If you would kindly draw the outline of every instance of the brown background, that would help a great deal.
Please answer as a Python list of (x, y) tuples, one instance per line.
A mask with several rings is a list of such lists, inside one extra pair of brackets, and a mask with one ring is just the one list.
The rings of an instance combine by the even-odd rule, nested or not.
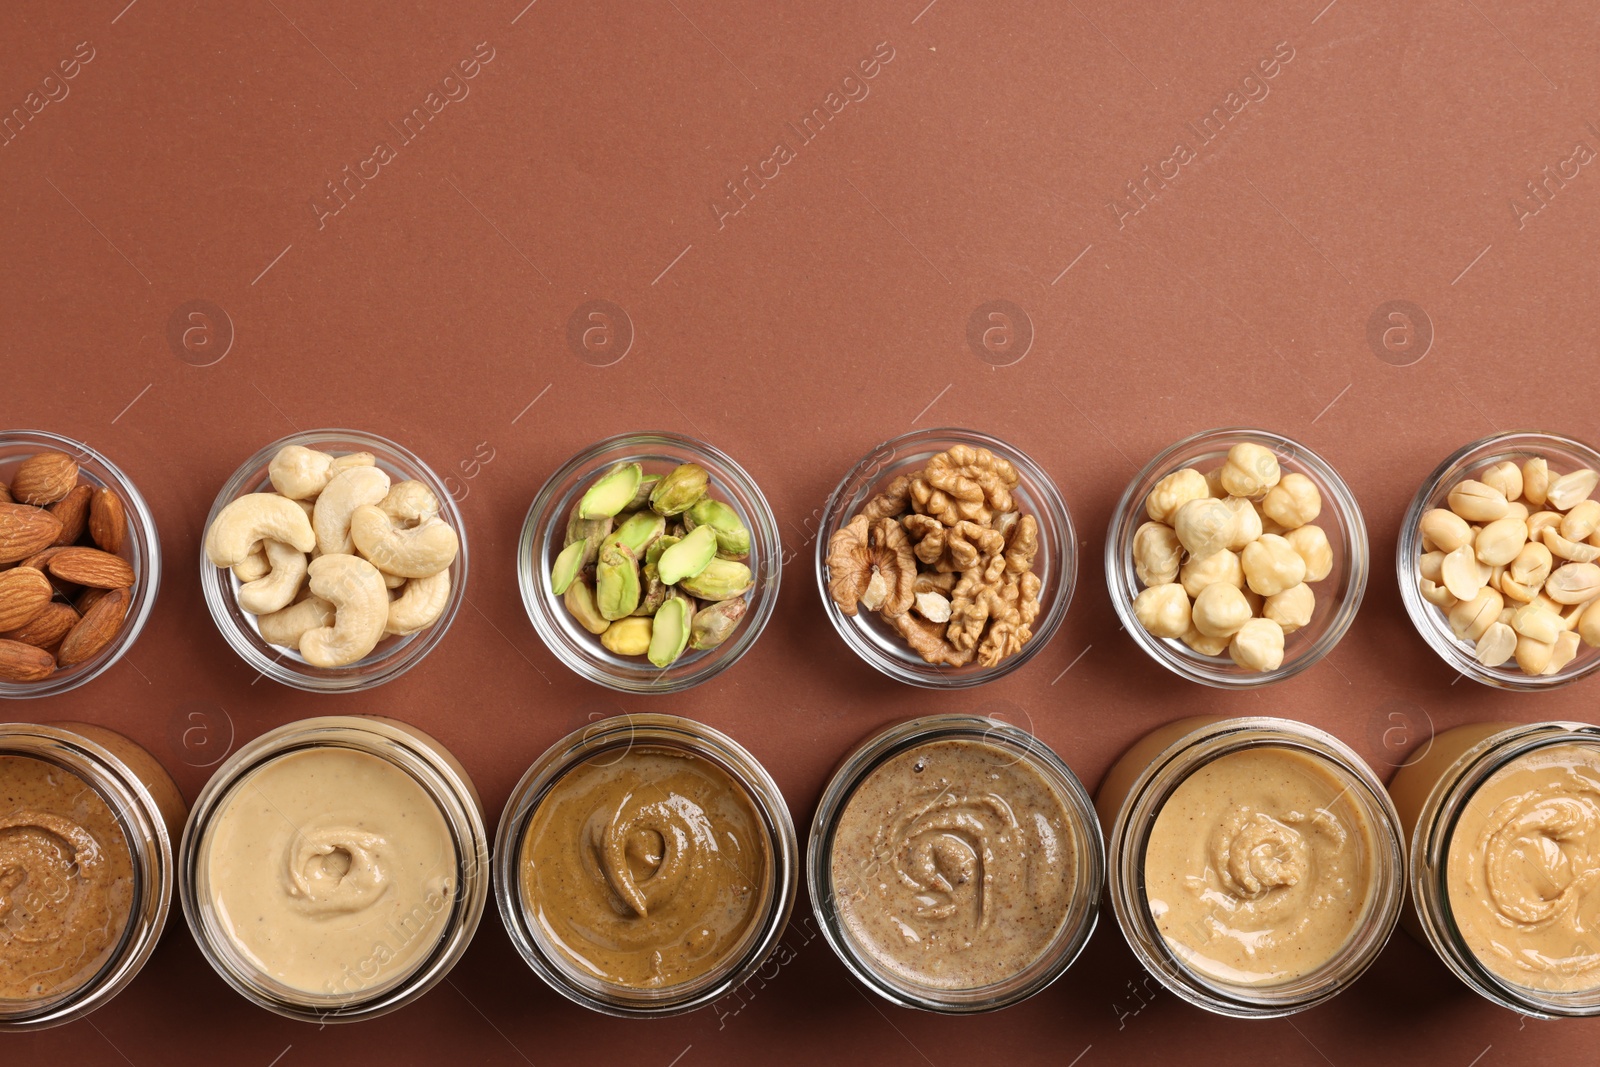
[[(340, 3), (29, 0), (0, 10), (0, 105), (9, 112), (86, 39), (95, 56), (0, 154), (0, 425), (47, 428), (101, 448), (136, 479), (159, 519), (167, 572), (151, 624), (128, 658), (85, 690), (4, 709), (12, 717), (93, 719), (125, 730), (168, 763), (191, 798), (229, 746), (302, 715), (382, 711), (432, 730), (468, 764), (493, 815), (532, 757), (564, 732), (615, 710), (678, 710), (733, 733), (773, 770), (803, 828), (831, 764), (864, 734), (914, 713), (984, 709), (1035, 729), (1093, 786), (1118, 752), (1151, 726), (1191, 712), (1284, 713), (1335, 731), (1379, 765), (1394, 765), (1432, 729), (1488, 717), (1594, 719), (1592, 683), (1545, 696), (1506, 696), (1452, 677), (1404, 619), (1391, 564), (1398, 519), (1423, 476), (1453, 448), (1498, 429), (1544, 427), (1596, 441), (1594, 257), (1600, 178), (1587, 166), (1521, 225), (1510, 201), (1581, 142), (1600, 148), (1600, 15), (1580, 0), (1115, 4), (1108, 1), (748, 4), (725, 0)], [(1109, 919), (1069, 975), (1034, 1000), (989, 1018), (941, 1019), (870, 1001), (819, 940), (803, 900), (786, 940), (796, 957), (743, 1001), (663, 1023), (615, 1022), (567, 1005), (522, 966), (492, 913), (447, 985), (381, 1022), (319, 1031), (250, 1008), (208, 970), (178, 918), (137, 983), (86, 1023), (0, 1043), (25, 1062), (478, 1063), (983, 1063), (1001, 1048), (1014, 1063), (1530, 1063), (1592, 1056), (1595, 1023), (1529, 1023), (1485, 1004), (1402, 934), (1352, 991), (1291, 1021), (1219, 1021), (1151, 990)], [(468, 602), (438, 650), (404, 679), (362, 696), (315, 696), (259, 682), (215, 633), (195, 582), (200, 525), (217, 487), (254, 448), (289, 431), (335, 424), (395, 437), (456, 481), (474, 554)], [(701, 435), (744, 463), (769, 495), (793, 553), (772, 625), (738, 667), (682, 698), (624, 698), (577, 680), (535, 638), (514, 588), (514, 541), (532, 492), (566, 456), (606, 434), (659, 427)], [(1283, 431), (1326, 455), (1353, 487), (1368, 515), (1375, 567), (1363, 610), (1343, 644), (1305, 676), (1249, 695), (1206, 691), (1155, 669), (1117, 629), (1098, 559), (1111, 505), (1139, 464), (1179, 435), (1236, 422)], [(1078, 593), (1064, 627), (1031, 665), (977, 693), (929, 694), (887, 682), (845, 651), (820, 612), (809, 531), (837, 478), (880, 439), (939, 423), (992, 431), (1034, 455), (1059, 482), (1083, 536)], [(1281, 41), (1294, 57), (1150, 205), (1120, 226), (1110, 200), (1155, 165)], [(357, 163), (481, 41), (495, 58), (321, 230), (309, 201)], [(894, 56), (810, 145), (786, 131), (886, 40)], [(784, 138), (795, 156), (740, 214), (719, 221), (711, 203)], [(568, 317), (595, 298), (623, 308), (634, 338), (620, 363), (600, 332), (569, 346)], [(1011, 335), (968, 342), (972, 310), (996, 298), (1020, 307)], [(1386, 338), (1367, 321), (1389, 299), (1420, 306)], [(187, 336), (168, 322), (191, 299), (215, 305)]]

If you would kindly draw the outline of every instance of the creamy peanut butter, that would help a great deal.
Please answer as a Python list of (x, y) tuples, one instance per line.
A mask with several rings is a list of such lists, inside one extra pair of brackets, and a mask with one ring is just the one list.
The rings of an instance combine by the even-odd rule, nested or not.
[(1302, 751), (1264, 745), (1221, 754), (1189, 775), (1163, 804), (1151, 832), (1144, 861), (1146, 893), (1152, 915), (1171, 950), (1196, 972), (1228, 984), (1260, 986), (1284, 983), (1316, 971), (1344, 947), (1363, 920), (1375, 890), (1373, 826), (1349, 794), (1349, 786), (1330, 762)]
[(602, 752), (573, 767), (554, 783), (533, 814), (523, 839), (520, 856), (522, 900), (529, 917), (576, 967), (602, 981), (631, 988), (665, 988), (695, 980), (735, 958), (747, 944), (769, 891), (769, 841), (749, 792), (714, 763), (683, 749), (639, 746), (622, 753)]
[(914, 746), (885, 761), (866, 776), (847, 801), (833, 834), (831, 871), (834, 901), (841, 924), (865, 954), (904, 980), (943, 990), (977, 989), (1000, 983), (1022, 972), (1044, 954), (1066, 921), (1074, 899), (1078, 843), (1065, 800), (1031, 763), (1012, 750), (981, 740), (937, 740)]
[(1509, 982), (1551, 992), (1570, 992), (1600, 988), (1600, 748), (1571, 742), (1538, 749), (1510, 761), (1477, 788), (1462, 809), (1449, 841), (1447, 881), (1451, 915), (1464, 941), (1484, 966)]
[(132, 915), (134, 888), (132, 853), (123, 829), (105, 800), (80, 777), (52, 763), (28, 757), (0, 756), (0, 1002), (44, 1000), (74, 991), (93, 978), (114, 954)]
[(232, 945), (265, 975), (293, 989), (319, 995), (373, 993), (406, 979), (435, 947), (451, 913), (457, 882), (457, 852), (447, 824), (437, 804), (409, 773), (379, 756), (337, 746), (295, 750), (266, 762), (236, 784), (208, 828), (204, 847), (210, 900)]

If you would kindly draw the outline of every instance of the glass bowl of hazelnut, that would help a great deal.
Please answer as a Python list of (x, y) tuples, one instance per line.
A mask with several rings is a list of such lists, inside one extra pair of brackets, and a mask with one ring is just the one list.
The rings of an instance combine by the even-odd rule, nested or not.
[(1424, 641), (1454, 670), (1481, 683), (1509, 691), (1537, 692), (1566, 685), (1600, 670), (1600, 499), (1600, 452), (1576, 440), (1548, 432), (1518, 431), (1498, 434), (1467, 445), (1445, 459), (1423, 483), (1404, 517), (1396, 552), (1397, 577), (1407, 613)]
[(1064, 619), (1074, 589), (1077, 562), (1076, 541), (1069, 512), (1052, 479), (1031, 457), (1002, 440), (969, 430), (946, 428), (911, 432), (878, 445), (846, 475), (827, 502), (817, 540), (817, 578), (825, 612), (844, 642), (872, 667), (896, 680), (928, 688), (957, 689), (980, 685), (1018, 669), (1046, 645)]
[(1127, 487), (1114, 512), (1104, 551), (1109, 594), (1124, 628), (1159, 664), (1187, 679), (1220, 688), (1251, 688), (1280, 681), (1312, 667), (1338, 643), (1353, 621), (1366, 587), (1370, 554), (1364, 522), (1355, 497), (1331, 465), (1307, 447), (1287, 437), (1257, 429), (1223, 427), (1182, 439), (1152, 459)]

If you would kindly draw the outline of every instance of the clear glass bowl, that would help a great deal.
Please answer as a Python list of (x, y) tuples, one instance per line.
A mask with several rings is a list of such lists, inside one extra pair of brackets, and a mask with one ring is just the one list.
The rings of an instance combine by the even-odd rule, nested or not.
[[(270, 443), (248, 459), (221, 488), (202, 528), (199, 556), (202, 589), (213, 620), (229, 645), (254, 669), (280, 683), (312, 692), (349, 692), (366, 690), (394, 679), (417, 664), (443, 638), (463, 601), (468, 572), (468, 539), (462, 516), (441, 479), (417, 456), (386, 438), (345, 429), (323, 429), (293, 434)], [(451, 567), (451, 586), (448, 604), (434, 624), (408, 636), (385, 635), (368, 657), (339, 669), (313, 667), (295, 650), (270, 644), (260, 636), (255, 616), (238, 607), (237, 594), (240, 584), (230, 569), (214, 566), (204, 550), (204, 534), (224, 506), (244, 494), (273, 491), (268, 472), (269, 462), (280, 449), (291, 444), (336, 454), (365, 451), (373, 454), (377, 466), (386, 471), (394, 482), (410, 479), (424, 483), (440, 502), (440, 518), (457, 532), (460, 549)]]
[[(510, 795), (501, 817), (494, 847), (494, 892), (501, 915), (515, 948), (542, 981), (573, 1002), (610, 1016), (639, 1018), (670, 1016), (705, 1007), (746, 983), (776, 951), (793, 907), (798, 877), (798, 846), (792, 820), (779, 787), (755, 757), (725, 734), (687, 718), (657, 714), (626, 714), (595, 722), (564, 737), (535, 760)], [(536, 810), (563, 776), (579, 765), (610, 754), (609, 764), (620, 760), (634, 747), (680, 750), (711, 763), (744, 789), (766, 835), (766, 895), (743, 943), (710, 971), (689, 981), (661, 988), (631, 988), (604, 981), (574, 964), (539, 922), (531, 920), (520, 874), (524, 838)]]
[[(1105, 851), (1100, 827), (1086, 789), (1064, 761), (1050, 748), (1027, 731), (995, 719), (976, 715), (947, 714), (921, 717), (902, 722), (868, 738), (842, 761), (823, 791), (811, 826), (806, 859), (807, 886), (816, 918), (829, 945), (853, 975), (880, 996), (897, 1005), (954, 1015), (989, 1012), (1020, 1002), (1046, 988), (1073, 964), (1095, 929), (1106, 876)], [(1074, 852), (1071, 900), (1053, 937), (1036, 959), (1020, 971), (986, 985), (963, 989), (945, 989), (914, 982), (879, 962), (840, 919), (835, 899), (833, 868), (834, 839), (839, 822), (859, 786), (885, 762), (912, 748), (943, 741), (964, 741), (1004, 750), (1050, 785), (1065, 811), (1067, 825), (1057, 828), (1063, 836), (1071, 835)]]
[[(638, 693), (676, 693), (700, 684), (733, 665), (757, 640), (774, 610), (782, 571), (781, 540), (775, 516), (754, 480), (731, 458), (707, 443), (668, 431), (618, 435), (599, 442), (576, 455), (551, 476), (534, 497), (523, 526), (518, 552), (518, 580), (525, 609), (540, 638), (567, 666), (582, 677), (619, 691)], [(615, 655), (577, 621), (550, 587), (551, 568), (564, 543), (567, 522), (572, 509), (589, 487), (617, 462), (641, 462), (646, 474), (664, 474), (683, 462), (697, 463), (709, 475), (709, 494), (731, 505), (751, 532), (751, 550), (747, 562), (754, 579), (747, 612), (730, 637), (710, 650), (688, 649), (666, 669), (658, 668), (644, 658)]]
[[(197, 797), (183, 832), (178, 858), (179, 891), (187, 924), (207, 962), (236, 992), (258, 1006), (291, 1019), (319, 1024), (363, 1021), (391, 1012), (417, 999), (448, 975), (469, 946), (486, 904), (490, 881), (489, 839), (476, 786), (458, 760), (432, 736), (399, 721), (376, 716), (326, 716), (290, 722), (249, 742), (221, 765)], [(452, 841), (455, 858), (454, 892), (448, 899), (449, 912), (436, 942), (405, 971), (355, 993), (314, 993), (280, 982), (234, 939), (210, 887), (211, 828), (254, 771), (287, 754), (318, 749), (345, 749), (380, 758), (411, 777), (436, 804)], [(346, 973), (362, 971), (376, 959), (381, 965), (396, 948), (403, 947), (407, 933), (396, 921), (373, 933), (375, 950), (356, 960), (326, 960), (329, 969), (340, 963)]]
[[(43, 1000), (8, 1001), (0, 1009), (0, 1031), (36, 1030), (56, 1026), (89, 1015), (117, 995), (137, 976), (153, 952), (168, 918), (175, 878), (174, 843), (184, 818), (183, 800), (171, 778), (146, 750), (122, 735), (101, 727), (78, 723), (46, 725), (0, 723), (0, 756), (23, 757), (47, 762), (75, 776), (100, 795), (123, 830), (132, 863), (132, 905), (119, 941), (102, 967), (75, 988)], [(26, 907), (24, 901), (49, 888), (47, 884), (29, 888), (25, 879), (22, 886), (7, 887), (8, 906)]]
[(1480, 683), (1509, 691), (1539, 692), (1569, 684), (1600, 669), (1600, 650), (1581, 643), (1573, 661), (1552, 675), (1528, 676), (1511, 660), (1498, 667), (1486, 667), (1475, 658), (1475, 644), (1455, 637), (1445, 611), (1422, 598), (1419, 586), (1418, 560), (1421, 552), (1420, 520), (1427, 510), (1447, 506), (1448, 492), (1456, 483), (1503, 459), (1520, 462), (1537, 455), (1546, 457), (1553, 472), (1565, 473), (1584, 467), (1600, 469), (1600, 452), (1576, 440), (1547, 432), (1519, 431), (1494, 435), (1463, 447), (1443, 461), (1425, 480), (1404, 516), (1397, 544), (1396, 557), (1397, 577), (1406, 611), (1419, 634), (1452, 669)]
[[(1264, 717), (1230, 719), (1194, 718), (1160, 727), (1128, 750), (1108, 772), (1098, 799), (1101, 818), (1107, 827), (1110, 898), (1119, 925), (1142, 965), (1164, 986), (1184, 1000), (1215, 1013), (1238, 1018), (1271, 1018), (1293, 1014), (1320, 1004), (1348, 988), (1377, 958), (1397, 923), (1405, 901), (1406, 853), (1395, 805), (1369, 766), (1347, 745), (1326, 732), (1292, 720)], [(1291, 750), (1316, 759), (1339, 779), (1372, 828), (1371, 892), (1359, 921), (1344, 944), (1310, 973), (1280, 984), (1259, 986), (1228, 984), (1191, 967), (1162, 934), (1147, 895), (1145, 865), (1150, 837), (1164, 805), (1190, 776), (1222, 756), (1260, 747)]]
[[(962, 689), (987, 683), (1017, 670), (1046, 646), (1064, 619), (1073, 594), (1077, 564), (1076, 540), (1069, 510), (1051, 478), (1032, 458), (1004, 441), (973, 431), (955, 428), (938, 428), (911, 432), (878, 445), (845, 476), (828, 501), (816, 540), (816, 573), (823, 608), (836, 631), (856, 654), (881, 673), (904, 683), (935, 689)], [(1014, 464), (1020, 479), (1013, 491), (1021, 513), (1033, 516), (1038, 524), (1039, 549), (1032, 568), (1041, 581), (1041, 611), (1032, 628), (1032, 636), (1019, 652), (988, 668), (974, 661), (960, 668), (929, 664), (908, 646), (896, 630), (873, 612), (863, 610), (849, 617), (836, 605), (829, 594), (828, 551), (832, 536), (852, 519), (868, 501), (898, 476), (918, 474), (933, 456), (958, 444), (984, 448)]]
[[(1352, 624), (1365, 590), (1370, 562), (1366, 529), (1358, 503), (1347, 485), (1327, 462), (1305, 446), (1289, 438), (1263, 430), (1244, 428), (1224, 428), (1206, 431), (1178, 441), (1149, 462), (1130, 483), (1117, 504), (1105, 544), (1105, 566), (1110, 597), (1124, 630), (1158, 663), (1186, 679), (1220, 688), (1253, 688), (1285, 680), (1313, 666), (1337, 644)], [(1286, 636), (1283, 664), (1276, 670), (1262, 672), (1242, 669), (1226, 654), (1206, 657), (1177, 639), (1158, 638), (1147, 631), (1134, 615), (1133, 602), (1143, 587), (1136, 575), (1132, 548), (1136, 531), (1148, 518), (1144, 501), (1155, 484), (1169, 473), (1188, 466), (1205, 471), (1221, 466), (1233, 444), (1252, 442), (1274, 451), (1283, 473), (1301, 473), (1316, 483), (1323, 507), (1315, 522), (1326, 534), (1333, 552), (1333, 567), (1326, 578), (1311, 585), (1317, 598), (1310, 623)]]
[(23, 460), (41, 451), (61, 451), (78, 461), (80, 483), (113, 489), (125, 505), (129, 529), (121, 554), (134, 568), (136, 578), (128, 611), (120, 632), (98, 654), (33, 683), (0, 681), (0, 697), (29, 698), (59, 694), (83, 685), (106, 671), (128, 652), (144, 627), (154, 605), (160, 581), (160, 547), (155, 521), (146, 503), (131, 480), (107, 458), (84, 443), (43, 431), (17, 430), (0, 432), (0, 480), (9, 483), (11, 471)]

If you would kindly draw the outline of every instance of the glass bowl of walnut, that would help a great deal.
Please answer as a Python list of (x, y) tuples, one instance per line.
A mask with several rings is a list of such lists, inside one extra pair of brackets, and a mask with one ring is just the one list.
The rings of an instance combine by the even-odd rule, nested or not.
[(913, 432), (879, 444), (848, 473), (828, 501), (818, 538), (817, 575), (825, 611), (845, 643), (874, 668), (899, 681), (930, 688), (965, 688), (989, 682), (1022, 666), (1047, 643), (1065, 617), (1076, 577), (1076, 542), (1068, 509), (1050, 477), (1026, 454), (999, 439), (968, 430), (945, 428)]
[(1313, 666), (1335, 646), (1351, 625), (1363, 595), (1369, 571), (1369, 551), (1363, 518), (1353, 494), (1328, 462), (1295, 440), (1258, 429), (1227, 428), (1207, 431), (1179, 441), (1154, 458), (1129, 484), (1116, 508), (1106, 542), (1105, 565), (1110, 596), (1124, 628), (1159, 664), (1188, 679), (1220, 688), (1249, 688), (1281, 681)]
[(1448, 457), (1424, 482), (1404, 518), (1396, 554), (1397, 575), (1407, 612), (1421, 636), (1451, 668), (1484, 684), (1511, 691), (1539, 691), (1569, 684), (1600, 669), (1600, 499), (1600, 452), (1577, 441), (1550, 433), (1522, 431), (1499, 434), (1470, 444)]

